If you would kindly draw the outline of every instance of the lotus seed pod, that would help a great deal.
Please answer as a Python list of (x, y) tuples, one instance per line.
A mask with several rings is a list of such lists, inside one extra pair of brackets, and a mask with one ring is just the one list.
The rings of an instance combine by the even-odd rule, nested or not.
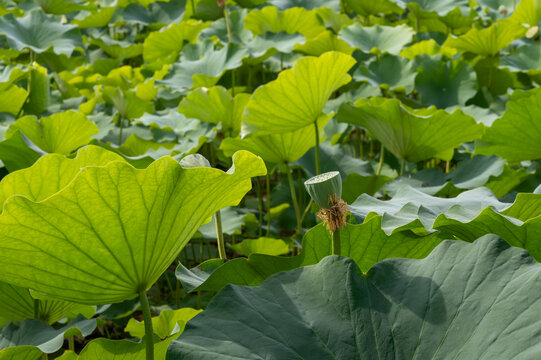
[(209, 162), (203, 155), (197, 154), (192, 154), (185, 157), (180, 160), (180, 165), (184, 168), (209, 167), (211, 167), (211, 166)]
[(342, 183), (340, 174), (338, 171), (334, 171), (318, 175), (309, 179), (304, 183), (307, 191), (315, 203), (323, 209), (327, 209), (333, 206), (332, 199), (341, 199)]

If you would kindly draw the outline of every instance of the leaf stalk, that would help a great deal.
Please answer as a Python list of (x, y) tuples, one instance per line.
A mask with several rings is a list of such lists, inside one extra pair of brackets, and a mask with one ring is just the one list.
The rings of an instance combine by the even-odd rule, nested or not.
[(141, 290), (139, 294), (141, 307), (144, 319), (145, 331), (146, 360), (154, 360), (154, 353), (153, 330), (152, 319), (151, 315), (149, 302), (145, 290)]

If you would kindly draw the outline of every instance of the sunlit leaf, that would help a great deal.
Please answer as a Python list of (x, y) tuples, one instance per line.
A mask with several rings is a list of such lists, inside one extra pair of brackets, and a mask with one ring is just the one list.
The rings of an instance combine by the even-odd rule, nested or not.
[[(170, 264), (204, 220), (219, 209), (228, 205), (236, 205), (251, 186), (250, 176), (265, 175), (265, 168), (262, 161), (248, 152), (239, 152), (234, 157), (235, 168), (228, 174), (215, 169), (205, 168), (183, 169), (172, 158), (163, 158), (154, 162), (146, 170), (138, 170), (122, 162), (115, 162), (103, 167), (87, 167), (66, 187), (48, 199), (37, 203), (20, 196), (11, 197), (5, 203), (0, 221), (5, 232), (0, 246), (3, 250), (0, 262), (6, 270), (0, 276), (2, 280), (48, 294), (59, 299), (90, 304), (112, 303), (135, 297), (137, 293), (150, 287)], [(63, 249), (59, 255), (57, 248)]]
[(330, 96), (335, 90), (349, 82), (351, 78), (347, 73), (354, 63), (353, 58), (342, 53), (334, 52), (328, 52), (319, 57), (305, 57), (299, 60), (292, 69), (281, 72), (276, 80), (258, 88), (246, 108), (244, 123), (247, 127), (242, 131), (255, 132), (259, 135), (293, 131), (311, 124), (319, 118), (326, 103)]
[(9, 127), (9, 135), (18, 130), (25, 134), (24, 135), (45, 152), (52, 153), (69, 154), (79, 147), (89, 143), (92, 136), (98, 132), (98, 127), (87, 119), (83, 114), (71, 111), (60, 113), (56, 113), (50, 116), (38, 119), (33, 116), (27, 116), (20, 118)]
[(359, 99), (354, 106), (343, 104), (338, 114), (338, 120), (362, 126), (368, 130), (391, 152), (398, 158), (414, 162), (436, 157), (449, 161), (453, 154), (453, 149), (464, 142), (475, 140), (483, 134), (484, 126), (475, 122), (475, 120), (458, 109), (451, 113), (433, 108), (410, 109), (395, 99), (373, 98), (369, 100)]

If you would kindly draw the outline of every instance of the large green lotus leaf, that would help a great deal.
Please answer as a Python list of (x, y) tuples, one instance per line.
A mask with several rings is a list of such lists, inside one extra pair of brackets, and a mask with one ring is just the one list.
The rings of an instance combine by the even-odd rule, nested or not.
[(27, 116), (20, 118), (11, 125), (6, 135), (9, 138), (11, 134), (19, 130), (30, 140), (45, 152), (52, 153), (69, 154), (78, 148), (89, 143), (93, 135), (99, 131), (97, 126), (89, 120), (83, 113), (71, 111), (56, 113), (50, 116), (38, 119), (33, 116)]
[(42, 357), (43, 353), (37, 348), (29, 345), (19, 346), (6, 348), (0, 351), (0, 360), (38, 360)]
[[(463, 219), (460, 215), (450, 214), (442, 214), (434, 221), (434, 227), (442, 232), (467, 241), (472, 241), (476, 238), (488, 234), (494, 234), (500, 237), (513, 246), (525, 249), (539, 262), (541, 262), (541, 245), (537, 235), (541, 230), (541, 221), (539, 205), (541, 202), (538, 196), (537, 198), (527, 200), (517, 199), (513, 206), (499, 213), (490, 208), (486, 208), (473, 219)], [(526, 220), (524, 222), (512, 216), (521, 217)], [(533, 194), (518, 194), (526, 196)]]
[(106, 26), (112, 18), (114, 14), (116, 8), (115, 6), (103, 7), (103, 6), (97, 11), (89, 12), (85, 11), (79, 12), (75, 19), (70, 22), (76, 25), (82, 29), (93, 28), (97, 28)]
[(475, 140), (483, 134), (484, 126), (475, 122), (475, 120), (458, 109), (451, 114), (443, 110), (438, 110), (433, 107), (417, 109), (408, 108), (397, 99), (372, 98), (368, 100), (360, 98), (353, 106), (346, 104), (342, 105), (338, 114), (338, 121), (362, 126), (368, 130), (391, 152), (398, 158), (414, 162), (420, 161), (435, 157), (445, 160), (450, 160), (453, 155), (453, 149), (464, 142)]
[(355, 50), (349, 46), (346, 42), (339, 38), (336, 34), (329, 30), (326, 30), (315, 37), (307, 41), (301, 45), (302, 41), (298, 41), (298, 45), (295, 46), (295, 50), (304, 54), (311, 56), (320, 56), (326, 52), (332, 51), (336, 51), (341, 52), (350, 56)]
[(415, 81), (415, 87), (421, 95), (422, 102), (424, 106), (434, 105), (440, 108), (445, 108), (457, 105), (463, 105), (477, 93), (477, 81), (476, 74), (473, 68), (465, 62), (458, 60), (443, 61), (443, 55), (428, 56), (427, 54), (416, 57), (416, 62), (419, 66), (418, 70), (418, 74)]
[[(183, 331), (184, 327), (189, 320), (202, 311), (203, 310), (197, 310), (190, 308), (183, 308), (176, 310), (162, 310), (158, 316), (152, 318), (153, 331), (158, 337), (162, 339)], [(125, 329), (126, 332), (135, 337), (143, 338), (145, 334), (144, 321), (138, 321), (131, 317)]]
[(238, 253), (243, 255), (248, 256), (252, 254), (260, 254), (271, 255), (275, 256), (282, 255), (289, 253), (290, 249), (288, 244), (284, 240), (265, 237), (263, 237), (256, 239), (245, 239), (239, 243), (229, 246)]
[[(137, 342), (126, 340), (112, 340), (105, 338), (97, 338), (88, 343), (78, 356), (74, 353), (66, 355), (66, 358), (57, 358), (60, 360), (94, 360), (98, 359), (103, 360), (147, 360), (145, 342)], [(155, 337), (154, 350), (154, 359), (165, 359), (167, 349), (172, 341), (178, 337), (181, 333), (177, 333), (161, 341)]]
[[(314, 147), (316, 140), (314, 125), (308, 125), (301, 128), (288, 132), (246, 137), (241, 139), (237, 138), (227, 138), (222, 142), (221, 147), (226, 155), (229, 156), (236, 151), (241, 150), (248, 150), (263, 158), (267, 162), (275, 164), (290, 163), (295, 162), (305, 154), (310, 148)], [(320, 133), (320, 140), (323, 140), (323, 128), (331, 117), (323, 115), (317, 120)]]
[(423, 55), (431, 55), (444, 54), (447, 58), (451, 58), (458, 52), (451, 48), (445, 47), (441, 47), (434, 39), (430, 39), (417, 42), (408, 47), (403, 49), (400, 53), (400, 56), (412, 60), (414, 60), (416, 56)]
[(270, 0), (269, 3), (270, 4), (277, 7), (282, 10), (287, 9), (298, 7), (298, 8), (315, 9), (323, 7), (326, 7), (338, 12), (340, 11), (340, 2), (337, 0)]
[(363, 27), (360, 23), (356, 23), (342, 29), (339, 34), (339, 37), (348, 43), (351, 47), (359, 48), (366, 53), (383, 53), (387, 52), (394, 55), (398, 55), (404, 46), (411, 41), (414, 33), (413, 29), (405, 25), (391, 26), (385, 26), (377, 25), (370, 27)]
[(541, 268), (524, 250), (511, 248), (501, 240), (486, 236), (472, 244), (456, 241), (444, 241), (424, 260), (394, 259), (377, 264), (365, 275), (360, 273), (352, 259), (328, 257), (317, 265), (276, 275), (257, 288), (233, 286), (226, 288), (215, 297), (207, 309), (188, 324), (184, 332), (169, 348), (167, 359), (246, 359), (265, 358), (288, 359), (488, 359), (535, 358), (541, 349), (536, 339), (541, 331), (541, 323), (535, 320), (541, 306), (536, 295), (537, 285), (541, 278)]
[(217, 86), (209, 89), (205, 88), (199, 88), (189, 93), (180, 103), (178, 111), (189, 118), (194, 118), (204, 122), (216, 124), (221, 124), (222, 131), (229, 136), (235, 136), (239, 134), (241, 129), (241, 117), (243, 112), (250, 97), (250, 94), (238, 94), (233, 98), (225, 88), (221, 86)]
[(407, 6), (410, 8), (417, 10), (421, 10), (427, 12), (436, 12), (438, 15), (443, 16), (455, 9), (457, 7), (462, 10), (466, 11), (469, 10), (469, 4), (468, 0), (404, 0), (400, 0), (396, 1), (403, 6)]
[(57, 54), (64, 54), (70, 57), (75, 48), (82, 48), (81, 36), (76, 26), (61, 23), (46, 15), (40, 10), (27, 11), (23, 17), (19, 18), (14, 17), (12, 13), (0, 18), (0, 33), (6, 37), (10, 47), (20, 51), (24, 49), (29, 49), (37, 53), (41, 53), (46, 51), (51, 48)]
[(523, 36), (527, 30), (522, 24), (508, 20), (501, 20), (493, 24), (489, 27), (481, 29), (473, 28), (465, 34), (459, 37), (448, 37), (443, 46), (450, 47), (464, 53), (468, 52), (484, 56), (491, 56), (495, 55), (513, 41)]
[[(496, 156), (483, 156), (479, 155), (467, 160), (460, 161), (457, 165), (456, 169), (446, 174), (440, 169), (435, 169), (431, 168), (418, 171), (408, 176), (404, 176), (389, 182), (384, 186), (384, 190), (392, 196), (396, 191), (406, 184), (429, 195), (450, 195), (455, 196), (462, 191), (466, 189), (473, 189), (487, 184), (491, 178), (496, 178), (503, 173), (506, 165), (506, 161)], [(507, 194), (505, 193), (499, 196)]]
[(78, 11), (83, 10), (90, 7), (88, 5), (84, 5), (81, 1), (77, 0), (36, 0), (45, 13), (60, 15)]
[(179, 24), (172, 24), (167, 27), (155, 32), (150, 33), (145, 39), (143, 46), (143, 57), (146, 63), (170, 64), (174, 63), (177, 59), (181, 50), (186, 43), (195, 43), (199, 33), (202, 29), (206, 28), (209, 24), (191, 19), (191, 20), (184, 21)]
[(512, 100), (507, 103), (507, 108), (503, 116), (495, 121), (486, 131), (480, 142), (476, 146), (475, 153), (487, 155), (493, 154), (514, 162), (525, 160), (532, 160), (541, 158), (541, 131), (538, 126), (538, 114), (541, 108), (541, 93), (537, 92), (532, 95)]
[(244, 19), (245, 29), (249, 30), (255, 35), (262, 35), (268, 32), (274, 33), (285, 32), (290, 34), (299, 33), (308, 38), (314, 37), (326, 30), (321, 20), (318, 16), (316, 10), (309, 10), (298, 7), (280, 11), (277, 7), (269, 6), (262, 9), (255, 9), (249, 12)]
[(390, 0), (382, 0), (375, 2), (369, 2), (358, 0), (345, 0), (345, 2), (352, 10), (358, 14), (365, 16), (380, 14), (389, 14), (393, 13), (400, 14), (404, 11), (396, 3)]
[(251, 186), (250, 176), (265, 175), (266, 170), (262, 160), (247, 152), (238, 152), (233, 156), (234, 168), (228, 173), (208, 168), (183, 169), (171, 158), (166, 157), (153, 162), (147, 169), (137, 170), (124, 162), (114, 162), (102, 167), (85, 167), (70, 184), (59, 192), (43, 201), (37, 203), (20, 196), (11, 197), (5, 202), (0, 221), (3, 225), (0, 262), (7, 271), (2, 271), (1, 280), (38, 291), (59, 299), (89, 304), (101, 304), (118, 302), (134, 297), (137, 293), (150, 287), (170, 264), (201, 224), (220, 208), (230, 205), (236, 205)]
[(81, 170), (83, 168), (89, 166), (103, 166), (114, 161), (125, 161), (122, 157), (114, 153), (97, 146), (89, 145), (78, 150), (76, 157), (71, 159), (58, 154), (50, 154), (42, 157), (34, 163), (31, 167), (13, 172), (4, 177), (0, 183), (0, 204), (4, 204), (5, 200), (14, 195), (20, 195), (37, 202), (43, 200), (57, 192), (70, 183)]
[(165, 86), (174, 91), (185, 93), (190, 89), (194, 87), (211, 87), (215, 85), (226, 70), (234, 69), (242, 65), (242, 60), (248, 53), (248, 49), (237, 44), (230, 44), (219, 49), (215, 48), (215, 43), (211, 40), (207, 40), (185, 46), (182, 51), (179, 61), (173, 64), (169, 74), (163, 80), (156, 82)]
[(143, 51), (143, 44), (139, 43), (134, 43), (130, 41), (126, 40), (118, 40), (112, 39), (110, 36), (99, 33), (101, 34), (96, 35), (100, 37), (92, 37), (88, 38), (84, 37), (85, 42), (100, 47), (105, 53), (114, 58), (125, 59), (132, 58), (141, 55)]
[(139, 4), (131, 4), (124, 9), (122, 14), (123, 18), (127, 21), (144, 25), (165, 25), (178, 23), (184, 16), (186, 0), (171, 0), (166, 2), (162, 1), (153, 2), (146, 7)]
[(274, 33), (269, 33), (271, 32), (256, 36), (246, 43), (250, 53), (250, 57), (245, 60), (245, 63), (250, 64), (257, 64), (267, 59), (277, 53), (287, 54), (292, 52), (295, 49), (299, 49), (301, 44), (304, 44), (306, 40), (304, 36), (298, 33), (290, 34), (284, 32)]
[(11, 137), (0, 142), (0, 158), (7, 170), (11, 172), (31, 166), (43, 153), (40, 149), (31, 149), (27, 144), (27, 139), (23, 137), (20, 131), (16, 131)]
[(451, 213), (455, 216), (460, 216), (461, 221), (470, 221), (474, 218), (484, 209), (489, 206), (499, 211), (509, 208), (511, 204), (499, 201), (489, 189), (483, 187), (466, 191), (453, 198), (441, 198), (432, 196), (406, 185), (396, 191), (391, 200), (381, 200), (365, 194), (361, 195), (350, 207), (351, 212), (359, 219), (368, 219), (376, 214), (383, 216), (382, 223), (382, 229), (389, 234), (409, 229), (421, 234), (432, 231), (435, 219), (441, 214)]
[(382, 86), (394, 90), (401, 90), (408, 94), (414, 89), (415, 79), (417, 75), (412, 62), (405, 58), (388, 54), (383, 55), (367, 64), (360, 64), (352, 76), (356, 80), (366, 80), (370, 85), (377, 86)]
[[(93, 146), (86, 146), (79, 150), (76, 156), (73, 160), (57, 154), (52, 154), (41, 157), (35, 164), (28, 168), (10, 173), (0, 181), (0, 204), (4, 203), (6, 199), (14, 195), (24, 196), (34, 201), (40, 201), (52, 195), (67, 185), (83, 167), (105, 165), (112, 161), (124, 161), (122, 157), (99, 147)], [(34, 300), (27, 289), (0, 282), (0, 316), (3, 315), (13, 321), (19, 321), (34, 318)], [(53, 323), (71, 313), (80, 310), (81, 305), (62, 301), (48, 300), (40, 300), (39, 319)]]
[[(209, 260), (190, 270), (181, 265), (177, 268), (176, 274), (183, 285), (190, 292), (203, 290), (218, 291), (228, 284), (257, 286), (268, 277), (276, 273), (318, 263), (322, 259), (332, 253), (331, 242), (331, 235), (324, 225), (320, 224), (307, 232), (303, 240), (302, 252), (296, 257), (285, 257), (256, 254), (252, 254), (247, 258), (237, 258), (224, 263), (218, 259)], [(438, 232), (427, 236), (418, 236), (408, 231), (403, 231), (388, 236), (381, 228), (381, 218), (376, 217), (362, 224), (356, 225), (347, 224), (340, 232), (342, 249), (342, 255), (352, 257), (364, 272), (368, 271), (374, 264), (382, 260), (395, 257), (422, 258), (428, 255), (444, 238)]]
[(24, 89), (15, 85), (11, 85), (0, 91), (0, 113), (8, 113), (13, 115), (17, 115), (23, 106), (28, 96), (28, 92)]
[(531, 44), (533, 45), (528, 45), (519, 47), (513, 54), (500, 57), (500, 66), (505, 67), (512, 71), (522, 71), (527, 72), (531, 70), (541, 70), (541, 45)]
[(32, 319), (23, 321), (19, 324), (10, 323), (1, 329), (0, 336), (0, 351), (10, 347), (30, 345), (37, 348), (44, 353), (50, 354), (55, 352), (61, 348), (65, 337), (75, 335), (80, 335), (87, 336), (95, 330), (96, 326), (96, 319), (87, 319), (80, 315), (74, 319), (74, 320), (60, 328), (56, 329), (44, 322)]
[[(428, 231), (438, 231), (448, 237), (455, 237), (462, 240), (471, 241), (486, 234), (496, 234), (513, 246), (525, 248), (539, 261), (541, 257), (540, 247), (536, 235), (541, 229), (541, 201), (539, 194), (519, 194), (513, 204), (502, 203), (497, 200), (487, 188), (480, 188), (462, 193), (458, 197), (449, 199), (434, 198), (427, 195), (423, 195), (415, 189), (405, 187), (391, 200), (384, 202), (363, 195), (350, 208), (353, 213), (357, 215), (361, 212), (370, 220), (378, 217), (382, 217), (382, 229), (387, 233), (398, 233), (402, 231), (413, 231), (419, 234), (424, 234)], [(376, 211), (383, 216), (375, 216)]]
[(320, 116), (326, 103), (333, 92), (343, 85), (347, 84), (351, 78), (347, 73), (356, 61), (350, 56), (337, 52), (328, 52), (319, 57), (305, 57), (300, 59), (292, 69), (283, 71), (279, 74), (278, 79), (258, 88), (247, 106), (243, 120), (246, 127), (243, 131), (256, 133), (262, 135), (294, 131), (314, 123)]

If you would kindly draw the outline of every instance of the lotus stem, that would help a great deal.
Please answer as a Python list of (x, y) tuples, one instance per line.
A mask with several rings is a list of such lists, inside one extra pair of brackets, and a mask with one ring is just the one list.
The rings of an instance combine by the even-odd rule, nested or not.
[(267, 229), (266, 234), (267, 238), (270, 234), (271, 226), (271, 200), (270, 181), (270, 176), (268, 172), (267, 173), (266, 178), (266, 182), (267, 202), (267, 219), (268, 217), (267, 224)]
[(34, 299), (33, 304), (34, 302), (34, 319), (39, 319), (40, 311), (40, 300), (38, 299)]
[(404, 159), (402, 159), (401, 162), (400, 175), (403, 175), (405, 170), (406, 160)]
[(258, 219), (258, 236), (260, 237), (262, 236), (263, 218), (263, 202), (261, 186), (260, 182), (258, 177), (255, 178), (256, 184), (256, 190), (258, 198), (258, 210), (259, 214)]
[(316, 175), (318, 175), (321, 173), (320, 162), (319, 143), (320, 139), (319, 138), (319, 130), (317, 120), (314, 122), (315, 134), (315, 159), (316, 171)]
[(152, 318), (151, 316), (150, 307), (147, 296), (145, 290), (141, 290), (139, 294), (141, 307), (142, 309), (144, 319), (145, 331), (146, 358), (146, 360), (154, 360), (154, 354), (153, 331)]
[(192, 11), (193, 11), (192, 17), (195, 17), (196, 12), (196, 8), (194, 0), (191, 0)]
[(378, 166), (376, 173), (376, 176), (380, 176), (382, 170), (384, 159), (384, 153), (385, 149), (383, 145), (382, 144), (380, 152), (380, 156)]
[[(233, 39), (232, 34), (230, 20), (226, 2), (224, 4), (223, 12), (225, 20), (228, 39), (228, 43), (233, 43)], [(231, 72), (231, 91), (233, 98), (235, 95), (235, 78), (236, 74), (234, 69), (232, 69)]]
[(297, 226), (296, 233), (297, 235), (301, 235), (302, 230), (301, 225), (301, 215), (299, 205), (298, 203), (293, 180), (291, 170), (288, 164), (286, 163), (285, 163), (288, 180), (292, 199), (297, 221)]
[(341, 244), (340, 233), (340, 229), (336, 229), (333, 233), (332, 231), (332, 255), (341, 255)]
[(123, 119), (121, 115), (119, 113), (119, 124), (120, 128), (119, 135), (119, 141), (118, 145), (120, 146), (122, 145), (123, 135)]
[(74, 336), (68, 336), (68, 347), (70, 351), (75, 351), (74, 338)]
[(223, 260), (227, 259), (225, 248), (223, 233), (222, 224), (221, 213), (222, 212), (218, 211), (215, 214), (215, 221), (217, 238), (218, 248), (220, 259), (224, 259)]

